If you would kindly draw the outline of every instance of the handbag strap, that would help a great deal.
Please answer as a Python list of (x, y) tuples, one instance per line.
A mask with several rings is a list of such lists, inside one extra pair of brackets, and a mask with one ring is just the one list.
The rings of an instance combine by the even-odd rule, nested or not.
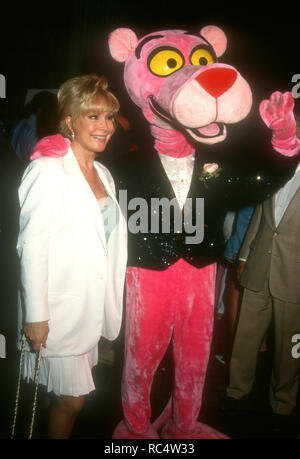
[[(13, 421), (12, 425), (11, 438), (12, 440), (14, 438), (16, 422), (20, 396), (20, 391), (22, 375), (22, 372), (24, 361), (26, 337), (24, 333), (22, 337), (22, 342), (20, 360), (17, 388), (15, 404)], [(42, 346), (37, 354), (35, 370), (35, 375), (34, 379), (35, 383), (35, 389), (33, 405), (31, 421), (29, 430), (29, 434), (28, 438), (31, 439), (32, 435), (35, 417), (37, 405), (38, 386), (39, 380), (40, 364), (42, 352)]]

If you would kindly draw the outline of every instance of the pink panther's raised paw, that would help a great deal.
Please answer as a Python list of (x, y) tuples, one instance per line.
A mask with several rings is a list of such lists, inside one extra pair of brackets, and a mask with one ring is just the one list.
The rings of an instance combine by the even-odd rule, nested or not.
[(296, 123), (293, 111), (294, 107), (294, 100), (292, 94), (289, 92), (282, 93), (278, 91), (272, 93), (269, 100), (263, 100), (260, 105), (259, 109), (261, 117), (266, 125), (272, 130), (272, 145), (275, 150), (285, 156), (293, 156), (299, 153), (300, 147), (300, 142), (296, 135)]

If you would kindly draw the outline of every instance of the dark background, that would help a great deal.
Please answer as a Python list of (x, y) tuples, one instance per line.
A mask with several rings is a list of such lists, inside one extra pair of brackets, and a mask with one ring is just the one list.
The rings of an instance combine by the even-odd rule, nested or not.
[(139, 37), (144, 33), (166, 28), (181, 28), (198, 32), (204, 25), (213, 24), (223, 28), (228, 38), (228, 48), (221, 60), (236, 66), (250, 83), (254, 96), (254, 111), (257, 102), (266, 97), (274, 90), (291, 90), (293, 85), (291, 81), (293, 75), (300, 72), (299, 41), (299, 9), (294, 2), (270, 2), (246, 1), (240, 2), (222, 1), (200, 1), (178, 2), (167, 0), (138, 1), (134, 0), (63, 0), (59, 2), (55, 0), (36, 2), (2, 2), (0, 9), (1, 26), (0, 31), (0, 73), (6, 78), (6, 99), (0, 99), (0, 120), (10, 125), (15, 123), (25, 101), (26, 90), (30, 88), (58, 88), (62, 82), (71, 77), (91, 71), (104, 74), (109, 78), (111, 88), (119, 98), (121, 103), (121, 112), (130, 117), (131, 105), (125, 93), (122, 82), (122, 65), (113, 61), (108, 52), (107, 39), (109, 32), (120, 26), (133, 28)]

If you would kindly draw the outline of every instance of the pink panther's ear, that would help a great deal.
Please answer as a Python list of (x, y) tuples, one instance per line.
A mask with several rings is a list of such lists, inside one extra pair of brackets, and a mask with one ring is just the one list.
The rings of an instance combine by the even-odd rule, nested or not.
[(217, 57), (219, 57), (225, 52), (227, 45), (227, 39), (225, 34), (219, 27), (211, 25), (212, 26), (207, 26), (201, 29), (200, 34), (211, 44), (214, 49), (216, 53)]
[(108, 41), (110, 52), (112, 56), (116, 61), (121, 62), (125, 62), (131, 50), (135, 48), (137, 44), (138, 40), (137, 36), (131, 29), (127, 28), (119, 28), (110, 33)]

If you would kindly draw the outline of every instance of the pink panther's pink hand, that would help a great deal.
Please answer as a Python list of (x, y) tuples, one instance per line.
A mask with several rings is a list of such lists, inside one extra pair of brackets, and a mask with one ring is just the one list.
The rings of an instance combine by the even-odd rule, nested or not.
[(59, 134), (54, 135), (46, 137), (40, 140), (36, 145), (30, 157), (30, 161), (44, 156), (53, 157), (60, 157), (66, 155), (70, 145), (70, 139), (66, 138)]
[(261, 117), (265, 123), (272, 131), (272, 144), (274, 149), (285, 156), (294, 156), (300, 151), (300, 142), (296, 135), (296, 124), (293, 111), (294, 105), (294, 100), (292, 94), (289, 92), (281, 93), (278, 91), (271, 94), (270, 100), (265, 100), (261, 102), (259, 109)]

